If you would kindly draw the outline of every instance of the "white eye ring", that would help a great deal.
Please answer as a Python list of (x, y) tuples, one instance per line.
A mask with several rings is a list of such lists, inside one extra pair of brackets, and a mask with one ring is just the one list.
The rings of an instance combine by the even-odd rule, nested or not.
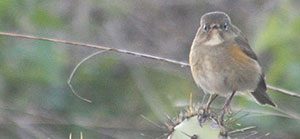
[(225, 30), (228, 30), (229, 26), (228, 27), (228, 23), (224, 23), (222, 28)]
[(204, 25), (203, 29), (204, 29), (205, 32), (208, 32), (210, 28), (210, 26), (208, 25)]

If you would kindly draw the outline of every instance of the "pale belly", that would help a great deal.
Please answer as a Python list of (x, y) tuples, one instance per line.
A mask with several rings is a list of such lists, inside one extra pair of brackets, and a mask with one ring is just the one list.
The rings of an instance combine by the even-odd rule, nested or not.
[(261, 69), (258, 63), (254, 60), (250, 59), (249, 63), (239, 63), (225, 54), (221, 55), (212, 57), (205, 55), (200, 59), (197, 57), (190, 59), (192, 75), (197, 85), (202, 88), (205, 93), (213, 94), (217, 94), (222, 96), (226, 96), (234, 91), (243, 92), (247, 92), (255, 90), (257, 86), (259, 78), (261, 73)]

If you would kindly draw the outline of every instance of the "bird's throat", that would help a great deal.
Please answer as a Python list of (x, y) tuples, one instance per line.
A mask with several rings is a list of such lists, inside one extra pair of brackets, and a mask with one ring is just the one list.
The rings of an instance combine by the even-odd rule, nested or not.
[(219, 33), (215, 33), (211, 34), (211, 36), (203, 43), (206, 45), (216, 45), (221, 44), (224, 40), (220, 35)]

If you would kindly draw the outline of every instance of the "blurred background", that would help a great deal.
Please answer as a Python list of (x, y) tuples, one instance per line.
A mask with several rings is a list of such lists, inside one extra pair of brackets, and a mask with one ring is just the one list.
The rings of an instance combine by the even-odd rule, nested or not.
[[(173, 117), (177, 116), (180, 111), (188, 105), (190, 93), (192, 93), (194, 102), (201, 102), (204, 94), (196, 86), (192, 79), (189, 68), (162, 62), (129, 55), (111, 52), (103, 53), (90, 59), (81, 65), (73, 78), (72, 83), (75, 89), (82, 97), (92, 100), (92, 104), (85, 102), (73, 95), (67, 84), (68, 77), (78, 62), (82, 59), (98, 50), (49, 42), (0, 36), (0, 137), (12, 139), (67, 139), (72, 132), (74, 138), (79, 138), (79, 133), (83, 132), (83, 137), (87, 139), (97, 138), (108, 139), (130, 139), (157, 138), (167, 131), (158, 127), (147, 120), (150, 120), (161, 125), (167, 120), (166, 115)], [(247, 37), (251, 46), (258, 55), (266, 73), (268, 84), (300, 93), (300, 1), (294, 0), (250, 0), (246, 1), (226, 0), (150, 0), (54, 0), (50, 1), (42, 0), (0, 0), (0, 31), (30, 34), (43, 37), (58, 38), (124, 49), (187, 62), (191, 44), (199, 24), (200, 18), (204, 13), (217, 10), (227, 12), (232, 19), (233, 23), (241, 29)], [(238, 120), (244, 126), (256, 125), (261, 133), (271, 133), (267, 138), (276, 138), (295, 139), (300, 137), (300, 99), (269, 91), (270, 95), (278, 106), (275, 110), (269, 107), (263, 107), (255, 103), (252, 98), (243, 96), (236, 96), (232, 105), (234, 111), (240, 111), (249, 115)], [(225, 99), (218, 97), (219, 101), (213, 105), (219, 109)]]

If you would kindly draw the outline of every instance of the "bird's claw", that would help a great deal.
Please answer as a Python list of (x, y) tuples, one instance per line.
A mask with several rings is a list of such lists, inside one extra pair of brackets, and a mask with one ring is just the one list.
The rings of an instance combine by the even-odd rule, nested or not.
[(199, 112), (198, 117), (198, 121), (200, 126), (202, 127), (202, 124), (206, 122), (206, 121), (210, 116), (211, 115), (208, 109), (205, 108), (205, 110), (204, 108), (202, 113)]

